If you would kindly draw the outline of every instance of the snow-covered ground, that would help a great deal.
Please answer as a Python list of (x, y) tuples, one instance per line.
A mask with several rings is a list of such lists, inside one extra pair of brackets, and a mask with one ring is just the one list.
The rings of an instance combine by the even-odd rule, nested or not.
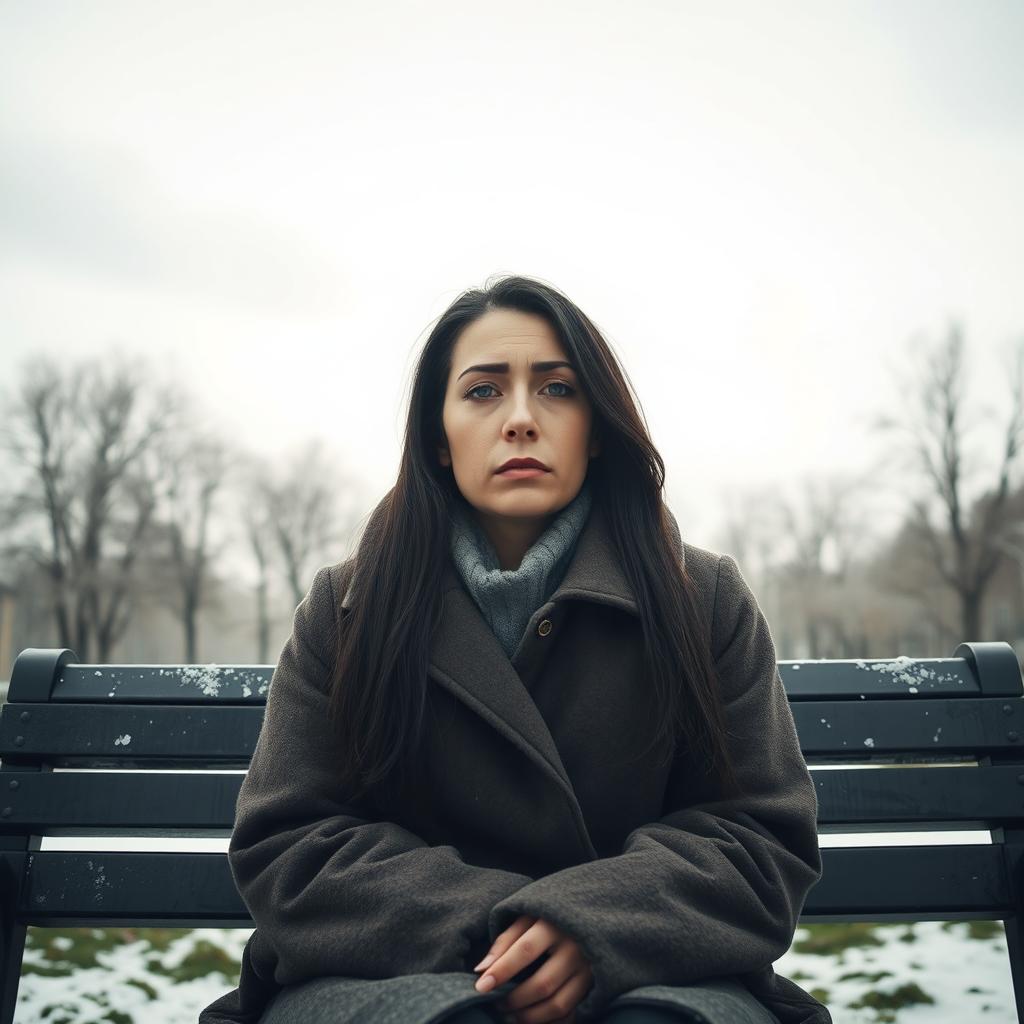
[[(218, 972), (179, 982), (152, 963), (158, 958), (160, 968), (170, 971), (194, 952), (197, 943), (204, 942), (223, 949), (233, 962), (240, 965), (242, 950), (252, 928), (238, 929), (198, 929), (186, 932), (157, 955), (148, 941), (123, 942), (96, 955), (100, 967), (78, 968), (65, 975), (48, 977), (25, 970), (30, 965), (43, 968), (60, 966), (61, 962), (37, 949), (26, 948), (14, 1024), (95, 1024), (112, 1021), (123, 1024), (194, 1024), (202, 1007), (236, 986), (237, 969), (230, 980)], [(68, 949), (71, 942), (60, 937), (55, 942)]]
[[(961, 1024), (968, 1019), (1000, 1024), (1017, 1024), (1010, 968), (1002, 926), (998, 923), (992, 938), (969, 938), (969, 922), (927, 922), (875, 925), (871, 933), (882, 941), (882, 945), (850, 946), (838, 954), (826, 956), (796, 951), (809, 930), (798, 928), (792, 949), (775, 963), (776, 972), (792, 979), (826, 1003), (836, 1024), (867, 1024), (871, 1022), (897, 1021), (901, 1024)], [(935, 1002), (915, 1002), (929, 997)], [(888, 1013), (886, 1004), (896, 1004)]]
[[(959, 1024), (968, 1019), (1000, 1024), (1016, 1024), (1010, 973), (1001, 926), (991, 938), (969, 938), (969, 923), (922, 922), (912, 925), (872, 925), (869, 935), (882, 944), (848, 945), (842, 952), (825, 955), (798, 951), (811, 935), (811, 929), (798, 928), (792, 949), (776, 963), (776, 972), (792, 978), (827, 1003), (837, 1024), (875, 1024), (879, 1022)], [(129, 1024), (194, 1024), (201, 1008), (236, 985), (237, 970), (229, 978), (218, 971), (180, 982), (172, 974), (204, 943), (223, 951), (236, 965), (251, 929), (199, 929), (183, 933), (163, 950), (155, 951), (148, 941), (123, 942), (96, 954), (100, 965), (50, 977), (32, 973), (32, 969), (61, 968), (60, 951), (72, 944), (61, 936), (51, 941), (49, 957), (39, 948), (27, 949), (14, 1024)], [(886, 1003), (897, 1003), (898, 1009), (886, 1009)], [(47, 930), (32, 930), (41, 938)], [(935, 1002), (912, 1002), (927, 997)]]

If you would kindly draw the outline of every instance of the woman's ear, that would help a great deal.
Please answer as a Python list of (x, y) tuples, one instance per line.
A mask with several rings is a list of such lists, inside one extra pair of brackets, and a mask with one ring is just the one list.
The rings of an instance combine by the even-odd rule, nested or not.
[(451, 466), (451, 459), (449, 450), (443, 446), (438, 446), (438, 457), (441, 465), (447, 467)]

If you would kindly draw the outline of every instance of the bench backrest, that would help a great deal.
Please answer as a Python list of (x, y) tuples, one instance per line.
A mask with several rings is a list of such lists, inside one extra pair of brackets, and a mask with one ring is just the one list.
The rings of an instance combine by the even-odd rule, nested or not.
[[(105, 852), (40, 850), (42, 836), (229, 837), (242, 775), (203, 772), (246, 769), (257, 739), (274, 666), (77, 665), (70, 650), (27, 649), (17, 659), (0, 721), (0, 861), (14, 905), (5, 907), (5, 985), (0, 1001), (0, 1020), (8, 1022), (12, 970), (15, 986), (25, 926), (96, 926), (243, 927), (252, 921), (234, 886), (225, 852)], [(1013, 649), (1006, 643), (961, 644), (951, 659), (781, 661), (779, 665), (805, 756), (815, 769), (821, 832), (993, 829), (993, 844), (823, 848), (824, 875), (807, 898), (802, 917), (806, 921), (1003, 919), (1014, 969), (1021, 960), (1017, 926), (1024, 844), (1024, 704), (1020, 667)], [(88, 772), (53, 771), (57, 768), (89, 768)]]

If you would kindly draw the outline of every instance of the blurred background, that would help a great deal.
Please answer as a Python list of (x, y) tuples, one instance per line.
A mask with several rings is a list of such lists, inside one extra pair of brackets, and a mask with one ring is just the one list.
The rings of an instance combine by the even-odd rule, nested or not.
[[(41, 1), (0, 7), (0, 439), (0, 700), (16, 653), (26, 647), (71, 647), (83, 662), (274, 664), (317, 566), (348, 556), (364, 520), (396, 477), (413, 363), (434, 319), (460, 292), (506, 272), (539, 277), (565, 292), (603, 329), (627, 373), (667, 468), (666, 498), (689, 542), (735, 555), (771, 623), (779, 658), (949, 657), (959, 641), (1004, 640), (1024, 651), (1024, 288), (1024, 7), (1013, 0), (698, 2), (410, 3)], [(837, 1021), (953, 1020), (986, 1007), (987, 1020), (1015, 1020), (1001, 926), (808, 927), (778, 968), (826, 999)], [(134, 935), (31, 929), (18, 1020), (193, 1020), (200, 1006), (235, 984), (244, 931)], [(875, 946), (884, 971), (846, 959)]]

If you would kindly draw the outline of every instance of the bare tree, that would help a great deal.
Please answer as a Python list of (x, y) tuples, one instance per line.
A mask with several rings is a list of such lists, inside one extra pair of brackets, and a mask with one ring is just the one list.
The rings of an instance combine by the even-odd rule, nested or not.
[(270, 660), (270, 626), (269, 603), (270, 572), (275, 542), (274, 526), (267, 499), (267, 483), (271, 476), (266, 460), (250, 457), (244, 469), (240, 491), (240, 516), (246, 545), (254, 560), (257, 572), (256, 590), (257, 634), (257, 658), (259, 664), (268, 664)]
[(177, 407), (173, 422), (150, 452), (154, 467), (154, 476), (158, 478), (160, 532), (166, 539), (166, 547), (162, 554), (175, 590), (164, 598), (182, 622), (185, 660), (189, 663), (198, 663), (198, 619), (200, 611), (208, 601), (212, 565), (225, 546), (212, 537), (213, 520), (217, 510), (217, 500), (229, 468), (226, 444), (209, 429), (201, 426), (190, 401), (182, 400)]
[[(899, 389), (911, 412), (906, 419), (882, 415), (875, 420), (876, 429), (899, 432), (907, 436), (907, 445), (896, 454), (922, 472), (929, 490), (910, 499), (916, 533), (928, 552), (929, 569), (934, 581), (956, 593), (959, 604), (961, 634), (968, 639), (980, 638), (981, 608), (988, 583), (1006, 553), (1003, 543), (1013, 517), (1007, 501), (1010, 475), (1017, 461), (1024, 432), (1024, 344), (1016, 345), (1007, 372), (1011, 407), (1003, 429), (995, 482), (972, 507), (964, 491), (968, 477), (981, 469), (980, 463), (965, 451), (966, 435), (973, 424), (967, 424), (963, 331), (957, 322), (950, 323), (945, 339), (926, 354), (920, 365), (921, 379)], [(931, 509), (938, 503), (940, 524), (933, 523)], [(928, 593), (921, 593), (922, 602), (928, 604)]]
[(305, 594), (317, 562), (326, 560), (334, 553), (344, 536), (340, 519), (341, 476), (337, 467), (325, 451), (321, 440), (315, 439), (301, 446), (295, 456), (284, 459), (282, 471), (276, 479), (267, 479), (264, 484), (264, 496), (277, 554), (295, 606), (300, 603)]
[[(26, 556), (44, 569), (51, 583), (51, 605), (60, 646), (72, 648), (81, 661), (106, 660), (130, 620), (136, 561), (152, 521), (155, 504), (153, 481), (143, 472), (142, 457), (162, 429), (170, 406), (168, 393), (148, 383), (144, 367), (119, 356), (88, 360), (67, 368), (45, 355), (26, 362), (15, 394), (5, 400), (4, 439), (23, 476), (23, 486), (8, 500), (7, 555)], [(15, 535), (18, 528), (28, 529), (28, 537)]]
[(256, 631), (258, 663), (267, 664), (271, 662), (272, 606), (275, 602), (275, 579), (282, 578), (293, 609), (302, 601), (316, 567), (345, 557), (344, 542), (351, 537), (356, 518), (354, 511), (362, 502), (361, 490), (345, 477), (321, 440), (312, 438), (272, 462), (267, 456), (242, 451), (235, 453), (235, 489), (241, 533), (239, 539), (255, 567)]
[(782, 502), (778, 487), (773, 485), (732, 488), (722, 495), (723, 504), (726, 510), (716, 543), (720, 548), (735, 557), (745, 574), (752, 575), (766, 581), (773, 570), (788, 554), (785, 543)]
[(858, 610), (859, 600), (856, 596), (858, 569), (868, 549), (870, 516), (867, 510), (867, 481), (864, 475), (834, 472), (824, 476), (805, 479), (796, 496), (781, 500), (784, 535), (791, 545), (792, 557), (782, 572), (788, 599), (800, 608), (809, 658), (846, 656), (863, 646), (862, 626)]
[(780, 499), (784, 532), (791, 542), (793, 554), (792, 567), (807, 575), (829, 575), (839, 581), (843, 580), (857, 559), (862, 556), (870, 533), (864, 498), (869, 482), (865, 475), (835, 473), (808, 478), (802, 483), (800, 497), (792, 500)]
[(760, 565), (759, 591), (764, 593), (777, 628), (794, 642), (802, 634), (809, 657), (843, 656), (862, 643), (854, 569), (863, 559), (867, 546), (870, 516), (866, 509), (867, 481), (865, 475), (834, 473), (812, 476), (793, 486), (752, 488), (732, 500), (722, 536), (722, 545), (739, 559)]
[[(940, 641), (960, 635), (959, 614), (948, 598), (952, 593), (949, 589), (937, 592), (935, 570), (931, 562), (931, 545), (917, 518), (911, 517), (901, 525), (882, 551), (878, 552), (868, 570), (870, 578), (877, 589), (885, 594), (909, 599), (914, 606), (916, 618), (927, 625), (931, 631)], [(891, 636), (889, 642), (898, 639), (899, 623), (891, 621), (895, 635)]]

